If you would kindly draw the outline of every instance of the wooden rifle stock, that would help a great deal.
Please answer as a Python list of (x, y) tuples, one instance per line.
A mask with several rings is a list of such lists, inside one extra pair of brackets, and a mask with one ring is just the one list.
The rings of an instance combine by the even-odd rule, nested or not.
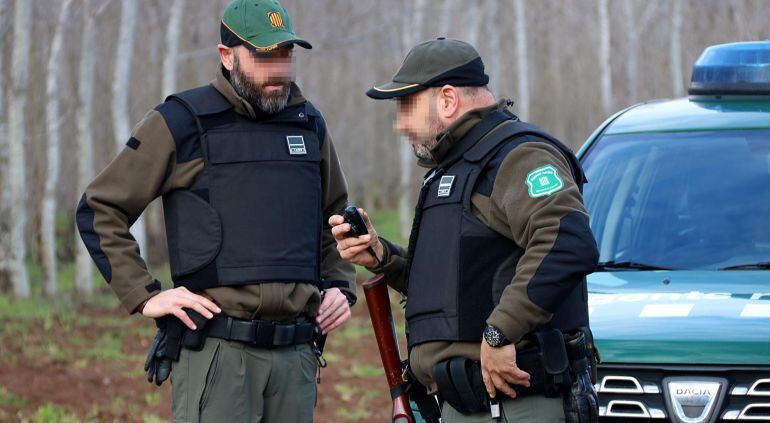
[(363, 288), (379, 350), (393, 402), (392, 421), (396, 423), (415, 423), (415, 418), (411, 409), (408, 396), (405, 391), (406, 383), (404, 379), (401, 359), (399, 351), (397, 337), (392, 316), (391, 308), (387, 285), (382, 275), (378, 275), (362, 283)]

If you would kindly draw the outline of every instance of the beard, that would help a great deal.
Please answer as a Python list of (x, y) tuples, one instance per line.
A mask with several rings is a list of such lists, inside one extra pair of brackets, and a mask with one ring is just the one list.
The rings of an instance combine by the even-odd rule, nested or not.
[(446, 129), (446, 127), (437, 116), (437, 112), (435, 109), (430, 112), (429, 120), (430, 120), (427, 133), (421, 136), (417, 135), (413, 136), (414, 143), (412, 145), (413, 150), (416, 157), (421, 160), (428, 161), (432, 161), (433, 159), (432, 151), (439, 143), (437, 136)]
[[(273, 115), (286, 107), (289, 98), (291, 85), (291, 80), (285, 78), (275, 77), (269, 78), (261, 84), (254, 83), (252, 79), (242, 71), (239, 65), (238, 57), (236, 54), (231, 75), (231, 82), (233, 87), (237, 94), (247, 101), (251, 106), (269, 115)], [(281, 89), (276, 91), (267, 91), (266, 85), (281, 85)]]

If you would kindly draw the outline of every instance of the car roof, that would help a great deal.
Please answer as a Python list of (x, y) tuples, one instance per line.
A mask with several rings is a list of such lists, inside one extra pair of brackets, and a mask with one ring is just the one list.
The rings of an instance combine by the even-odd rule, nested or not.
[(655, 100), (631, 107), (614, 119), (604, 131), (603, 135), (612, 135), (634, 133), (684, 132), (710, 130), (763, 129), (770, 128), (770, 97), (744, 97), (726, 98), (710, 96), (704, 96), (667, 100)]

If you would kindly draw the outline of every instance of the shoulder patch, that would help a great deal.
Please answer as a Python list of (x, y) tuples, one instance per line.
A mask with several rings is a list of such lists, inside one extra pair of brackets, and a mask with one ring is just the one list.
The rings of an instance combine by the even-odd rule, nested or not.
[(552, 165), (549, 164), (538, 167), (527, 174), (525, 181), (525, 183), (528, 189), (528, 193), (531, 198), (537, 198), (547, 196), (559, 191), (564, 187), (563, 181), (559, 175), (557, 169)]

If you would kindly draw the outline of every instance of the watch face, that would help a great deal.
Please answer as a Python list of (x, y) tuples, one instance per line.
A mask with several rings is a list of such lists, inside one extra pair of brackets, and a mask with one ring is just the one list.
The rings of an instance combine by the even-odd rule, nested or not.
[(487, 342), (490, 346), (495, 347), (502, 345), (505, 339), (503, 335), (500, 331), (495, 328), (488, 326), (484, 332), (484, 337)]

